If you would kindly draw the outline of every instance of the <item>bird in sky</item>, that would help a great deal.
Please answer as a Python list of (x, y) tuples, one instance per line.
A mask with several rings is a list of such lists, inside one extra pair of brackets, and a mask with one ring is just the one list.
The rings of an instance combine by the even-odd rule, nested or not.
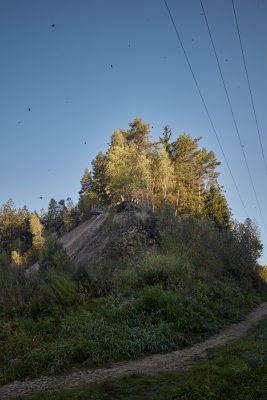
[(113, 64), (111, 64), (110, 67), (113, 68)]
[(29, 113), (31, 110), (30, 106), (28, 109)]
[(87, 143), (85, 140), (84, 142), (85, 146)]
[(42, 201), (43, 197), (42, 196), (39, 197)]
[(52, 26), (54, 29), (55, 25), (56, 24), (51, 24), (51, 28)]

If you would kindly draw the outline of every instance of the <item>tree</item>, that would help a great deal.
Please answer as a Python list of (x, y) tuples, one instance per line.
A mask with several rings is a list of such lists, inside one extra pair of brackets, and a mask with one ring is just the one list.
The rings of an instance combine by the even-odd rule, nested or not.
[(100, 200), (97, 194), (94, 192), (90, 190), (87, 190), (81, 198), (80, 198), (78, 206), (80, 211), (82, 215), (82, 219), (85, 220), (87, 220), (91, 215), (92, 210), (100, 205)]
[(92, 189), (98, 196), (100, 200), (103, 205), (107, 204), (111, 201), (107, 192), (107, 163), (108, 159), (107, 155), (102, 152), (100, 152), (92, 162), (93, 174), (92, 185)]
[(10, 258), (12, 250), (16, 250), (20, 253), (24, 253), (31, 245), (31, 236), (29, 230), (28, 224), (29, 212), (26, 207), (17, 210), (12, 200), (10, 199), (0, 207), (0, 245), (1, 251), (5, 252)]
[(193, 139), (188, 134), (181, 134), (176, 140), (176, 141), (168, 145), (168, 151), (174, 166), (174, 174), (175, 178), (174, 191), (174, 205), (177, 213), (181, 216), (186, 216), (203, 213), (205, 194), (206, 190), (210, 185), (215, 184), (219, 174), (216, 171), (217, 166), (220, 164), (216, 159), (213, 152), (208, 152), (205, 148), (199, 149), (198, 143), (200, 138)]
[(30, 216), (29, 220), (30, 230), (32, 237), (32, 249), (38, 254), (41, 250), (43, 246), (44, 242), (44, 238), (43, 236), (44, 232), (44, 228), (40, 221), (39, 216), (35, 213), (31, 213)]
[(69, 196), (66, 200), (66, 204), (65, 209), (63, 215), (63, 217), (64, 231), (68, 232), (69, 231), (76, 227), (79, 224), (80, 220), (80, 214), (77, 204), (75, 207), (71, 198)]
[(162, 144), (165, 150), (169, 153), (170, 153), (170, 148), (171, 146), (170, 139), (172, 135), (172, 133), (171, 129), (167, 124), (164, 128), (162, 135), (159, 139), (161, 144)]
[(149, 191), (149, 161), (148, 154), (151, 150), (154, 144), (149, 141), (149, 125), (145, 123), (139, 118), (135, 118), (129, 125), (130, 129), (126, 131), (122, 130), (113, 133), (110, 147), (107, 156), (108, 156), (106, 169), (107, 181), (107, 190), (111, 197), (112, 201), (133, 201), (138, 202), (147, 200)]
[(149, 140), (149, 133), (150, 131), (149, 124), (144, 123), (141, 118), (136, 118), (131, 122), (129, 124), (130, 129), (126, 132), (126, 139), (128, 143), (134, 143), (136, 146), (138, 151), (142, 151), (147, 149), (148, 148), (150, 143)]
[[(214, 219), (219, 226), (227, 226), (230, 220), (230, 212), (224, 197), (220, 192), (217, 180), (219, 175), (217, 168), (220, 164), (216, 158), (214, 152), (199, 147), (200, 138), (194, 138), (184, 133), (171, 143), (172, 133), (170, 126), (165, 126), (162, 134), (158, 142), (150, 140), (149, 134), (150, 130), (149, 125), (140, 118), (136, 118), (129, 123), (129, 130), (117, 130), (113, 132), (110, 145), (107, 154), (100, 152), (92, 163), (93, 171), (91, 176), (87, 168), (81, 181), (82, 187), (80, 194), (80, 199), (87, 191), (91, 192), (88, 198), (84, 201), (78, 209), (88, 209), (87, 203), (92, 203), (92, 192), (96, 193), (101, 204), (123, 201), (146, 202), (154, 209), (168, 203), (174, 208), (177, 215), (181, 218), (193, 215), (204, 215)], [(214, 202), (218, 210), (211, 209)], [(219, 209), (223, 209), (220, 216)]]
[(223, 194), (219, 185), (211, 185), (206, 194), (205, 199), (205, 216), (211, 220), (214, 221), (217, 226), (221, 228), (225, 228), (229, 229), (231, 226), (231, 212), (228, 205), (225, 197)]
[(173, 164), (166, 149), (164, 145), (160, 144), (154, 144), (153, 150), (149, 152), (147, 156), (149, 163), (149, 171), (148, 190), (150, 202), (153, 209), (157, 206), (171, 202), (174, 180), (174, 171)]
[(139, 151), (138, 147), (133, 141), (122, 145), (111, 145), (108, 152), (107, 173), (107, 189), (113, 201), (140, 201), (145, 198), (145, 194), (148, 183), (148, 160), (145, 154)]
[(11, 253), (11, 261), (13, 266), (19, 266), (23, 265), (24, 261), (24, 259), (22, 255), (18, 252), (15, 250), (14, 249)]
[(80, 197), (82, 197), (88, 190), (92, 190), (92, 178), (90, 173), (88, 169), (89, 168), (85, 168), (81, 181), (80, 180), (81, 186), (81, 190), (79, 192)]
[(45, 222), (46, 226), (46, 228), (50, 231), (56, 231), (57, 227), (58, 211), (58, 204), (56, 200), (52, 198), (51, 199), (49, 203)]
[(262, 255), (263, 246), (261, 242), (258, 228), (255, 222), (253, 222), (250, 218), (246, 218), (245, 222), (240, 224), (235, 224), (234, 231), (236, 236), (243, 250), (242, 255), (246, 260), (246, 263), (252, 267), (256, 267), (258, 258)]

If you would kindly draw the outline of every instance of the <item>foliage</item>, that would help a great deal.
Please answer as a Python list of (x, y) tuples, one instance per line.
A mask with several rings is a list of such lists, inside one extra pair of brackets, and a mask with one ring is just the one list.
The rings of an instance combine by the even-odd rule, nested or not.
[(23, 265), (24, 261), (23, 255), (22, 257), (16, 250), (13, 250), (11, 253), (11, 259), (12, 265), (16, 266), (20, 266)]
[(67, 275), (62, 272), (59, 272), (55, 270), (50, 270), (47, 274), (44, 281), (40, 286), (40, 302), (44, 305), (48, 306), (61, 304), (60, 305), (66, 306), (74, 304), (78, 301), (78, 294), (77, 289), (75, 284)]
[(107, 192), (107, 155), (102, 152), (100, 152), (92, 162), (92, 171), (93, 175), (92, 184), (92, 189), (98, 196), (100, 200), (101, 205), (109, 204), (110, 202), (110, 197), (108, 193)]
[(217, 226), (221, 228), (225, 227), (230, 229), (231, 225), (231, 221), (230, 218), (231, 214), (225, 197), (222, 193), (219, 185), (212, 185), (208, 190), (205, 199), (205, 216), (214, 221)]
[(31, 212), (29, 220), (30, 230), (30, 231), (32, 235), (32, 248), (37, 251), (39, 252), (42, 248), (44, 243), (44, 236), (43, 238), (44, 229), (43, 225), (41, 223), (39, 218), (37, 214)]
[(67, 255), (66, 251), (63, 247), (61, 243), (58, 242), (54, 236), (48, 236), (46, 240), (42, 249), (39, 262), (40, 268), (40, 273), (43, 275), (48, 275), (51, 270), (60, 271), (64, 271), (68, 273), (72, 269), (72, 265)]
[[(259, 269), (257, 261), (263, 250), (257, 227), (249, 218), (244, 223), (232, 222), (230, 210), (218, 181), (218, 162), (213, 152), (199, 147), (200, 138), (194, 139), (184, 133), (173, 141), (171, 129), (167, 126), (158, 142), (151, 141), (149, 125), (137, 118), (129, 123), (129, 129), (114, 131), (107, 153), (99, 153), (92, 163), (92, 174), (86, 168), (82, 177), (79, 201), (75, 206), (70, 199), (50, 200), (47, 212), (31, 213), (25, 208), (17, 210), (11, 200), (0, 208), (0, 382), (64, 371), (77, 364), (93, 366), (187, 346), (211, 335), (228, 323), (242, 319), (246, 311), (259, 302), (264, 288), (265, 269)], [(105, 260), (93, 270), (91, 265), (74, 266), (57, 237), (70, 230), (89, 217), (93, 209), (124, 200), (141, 203), (154, 211), (151, 224), (160, 237), (155, 248), (149, 250), (143, 242), (144, 252), (127, 259)], [(203, 390), (189, 384), (173, 395), (182, 398), (200, 398), (204, 396)], [(25, 259), (28, 263), (38, 261), (39, 268), (26, 271), (23, 265)], [(206, 393), (212, 398), (213, 392), (207, 389)], [(115, 231), (119, 229), (115, 223), (111, 228)], [(248, 357), (249, 362), (253, 364), (253, 357)]]
[[(219, 258), (224, 256), (218, 246), (221, 236), (214, 233), (219, 229), (211, 222), (194, 220), (175, 222), (172, 231), (165, 234), (175, 239), (163, 242), (161, 252), (130, 260), (122, 260), (117, 264), (109, 262), (100, 266), (94, 271), (84, 268), (76, 268), (69, 262), (63, 249), (53, 238), (47, 240), (42, 251), (40, 272), (33, 275), (30, 287), (26, 285), (24, 276), (15, 271), (16, 279), (10, 276), (9, 281), (13, 286), (13, 290), (8, 291), (15, 299), (8, 298), (9, 304), (21, 304), (12, 311), (7, 307), (0, 320), (3, 327), (0, 342), (0, 375), (2, 383), (12, 380), (64, 371), (77, 364), (88, 366), (102, 365), (112, 361), (137, 358), (147, 354), (163, 352), (190, 345), (215, 333), (227, 323), (237, 321), (243, 318), (247, 310), (256, 305), (260, 300), (260, 296), (253, 287), (246, 272), (241, 280), (228, 272), (228, 261)], [(207, 253), (200, 251), (203, 245), (203, 235), (211, 258), (204, 263)], [(163, 226), (171, 210), (157, 216)], [(8, 281), (3, 274), (3, 282)], [(241, 269), (241, 263), (235, 267)], [(5, 272), (11, 268), (4, 268)]]
[(5, 252), (9, 258), (13, 250), (21, 254), (28, 250), (31, 246), (31, 237), (28, 225), (29, 213), (26, 207), (17, 210), (12, 200), (10, 199), (5, 203), (4, 203), (0, 209), (0, 246), (1, 252)]
[(81, 181), (80, 180), (81, 185), (81, 189), (79, 192), (80, 197), (81, 197), (88, 191), (92, 190), (92, 178), (89, 170), (87, 169), (89, 168), (85, 168)]
[(263, 281), (267, 283), (267, 267), (266, 265), (264, 266), (258, 268), (260, 268), (260, 272), (259, 272), (261, 277)]
[(83, 220), (85, 220), (89, 219), (91, 215), (91, 211), (95, 208), (97, 208), (100, 204), (100, 200), (97, 194), (94, 192), (90, 190), (87, 190), (80, 199), (79, 202), (79, 210), (82, 216)]
[(42, 393), (26, 396), (26, 400), (69, 400), (73, 399), (86, 400), (122, 400), (126, 399), (133, 400), (139, 399), (162, 400), (219, 400), (223, 399), (232, 400), (249, 400), (253, 399), (266, 400), (267, 348), (267, 322), (263, 321), (256, 330), (244, 338), (224, 349), (220, 349), (210, 352), (207, 358), (195, 362), (190, 370), (161, 374), (155, 376), (137, 375), (131, 375), (85, 386), (69, 390), (64, 390), (54, 393)]
[(68, 232), (78, 226), (80, 222), (80, 212), (78, 206), (79, 205), (74, 206), (72, 199), (68, 197), (66, 201), (66, 207), (63, 214), (63, 219), (64, 231)]
[(170, 128), (166, 126), (159, 141), (152, 141), (149, 136), (150, 132), (150, 126), (139, 118), (135, 118), (129, 125), (129, 130), (117, 130), (113, 132), (109, 148), (106, 153), (100, 152), (92, 163), (92, 175), (86, 167), (81, 181), (80, 200), (88, 192), (96, 193), (102, 206), (111, 202), (132, 201), (149, 205), (154, 210), (169, 202), (174, 208), (176, 213), (179, 217), (186, 217), (194, 215), (201, 215), (215, 222), (220, 227), (231, 228), (231, 212), (217, 180), (219, 175), (216, 169), (220, 165), (213, 152), (199, 147), (200, 138), (195, 139), (184, 133), (171, 142), (172, 132)]

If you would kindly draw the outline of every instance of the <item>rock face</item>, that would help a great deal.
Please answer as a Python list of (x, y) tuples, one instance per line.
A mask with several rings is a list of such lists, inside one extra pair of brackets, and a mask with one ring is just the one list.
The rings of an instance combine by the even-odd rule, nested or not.
[(63, 236), (60, 240), (67, 252), (69, 256), (75, 263), (84, 265), (88, 267), (95, 265), (104, 259), (113, 259), (124, 256), (132, 256), (137, 252), (155, 248), (158, 241), (159, 236), (151, 213), (143, 209), (132, 203), (122, 203), (117, 206), (100, 215), (93, 216), (87, 221)]
[(105, 222), (107, 218), (107, 214), (101, 214), (103, 215), (93, 216), (87, 221), (86, 221), (71, 231), (62, 236), (59, 241), (61, 242), (66, 250), (68, 255), (75, 263), (82, 264), (90, 264), (101, 257), (101, 254), (106, 244), (106, 240), (103, 238), (101, 238), (100, 231), (102, 226)]

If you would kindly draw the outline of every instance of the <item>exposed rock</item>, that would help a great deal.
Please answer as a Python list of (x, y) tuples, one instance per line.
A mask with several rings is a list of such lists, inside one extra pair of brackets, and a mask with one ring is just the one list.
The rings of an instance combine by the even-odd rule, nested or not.
[(67, 252), (69, 256), (75, 263), (85, 265), (89, 267), (98, 263), (104, 259), (118, 258), (124, 256), (132, 256), (138, 252), (146, 251), (149, 247), (151, 251), (156, 245), (158, 241), (159, 235), (154, 222), (152, 213), (132, 203), (128, 203), (124, 202), (110, 209), (101, 215), (93, 216), (87, 221), (63, 236), (60, 240)]

